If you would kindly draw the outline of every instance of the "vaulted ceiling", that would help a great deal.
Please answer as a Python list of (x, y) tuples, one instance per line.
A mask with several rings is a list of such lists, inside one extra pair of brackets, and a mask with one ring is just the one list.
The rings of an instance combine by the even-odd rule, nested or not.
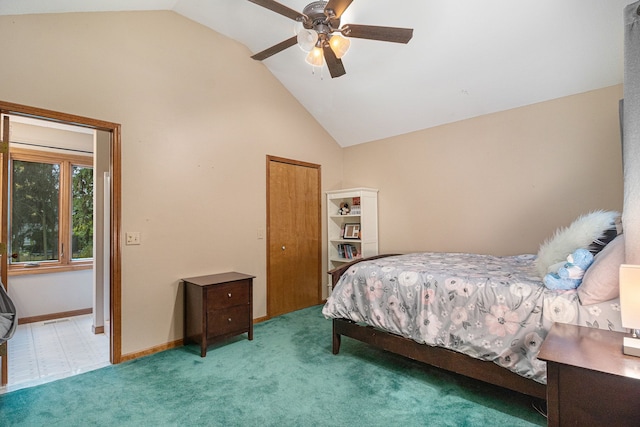
[[(407, 45), (351, 38), (351, 49), (343, 59), (346, 75), (332, 79), (326, 67), (314, 68), (305, 62), (305, 53), (295, 45), (263, 61), (264, 65), (343, 147), (380, 139), (494, 112), (500, 111), (623, 83), (623, 8), (632, 0), (456, 0), (354, 0), (342, 17), (342, 23), (414, 28), (413, 38)], [(0, 11), (2, 15), (40, 13), (145, 10), (171, 10), (247, 46), (247, 57), (291, 37), (301, 27), (299, 23), (245, 0), (1, 0)], [(311, 0), (279, 0), (284, 6), (301, 12)]]

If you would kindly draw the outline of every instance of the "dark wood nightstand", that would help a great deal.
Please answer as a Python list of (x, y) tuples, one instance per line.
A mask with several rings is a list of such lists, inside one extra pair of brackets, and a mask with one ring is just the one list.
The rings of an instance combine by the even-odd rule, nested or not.
[(207, 345), (247, 332), (249, 341), (253, 339), (253, 302), (252, 294), (253, 276), (235, 272), (231, 272), (183, 279), (184, 285), (184, 343), (195, 341), (201, 345), (201, 357), (206, 357)]
[(541, 346), (538, 358), (547, 361), (547, 402), (549, 426), (640, 426), (640, 358), (624, 355), (622, 351), (623, 333), (571, 325), (555, 323)]

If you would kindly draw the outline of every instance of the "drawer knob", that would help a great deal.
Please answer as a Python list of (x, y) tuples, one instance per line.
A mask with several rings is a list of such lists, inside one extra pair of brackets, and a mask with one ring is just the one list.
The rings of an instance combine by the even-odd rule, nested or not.
[(232, 319), (230, 318), (228, 318), (228, 323), (231, 323), (232, 321)]
[(232, 297), (232, 293), (229, 292), (228, 294), (228, 298), (231, 298)]

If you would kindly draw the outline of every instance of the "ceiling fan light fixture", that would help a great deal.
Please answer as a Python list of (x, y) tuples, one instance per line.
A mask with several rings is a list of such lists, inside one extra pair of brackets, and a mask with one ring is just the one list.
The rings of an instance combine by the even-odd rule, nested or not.
[(310, 52), (315, 46), (318, 39), (318, 33), (313, 30), (303, 28), (298, 32), (297, 36), (297, 40), (298, 44), (302, 50), (306, 52)]
[[(262, 61), (296, 44), (308, 53), (305, 61), (313, 66), (321, 67), (326, 64), (332, 78), (340, 77), (346, 73), (341, 59), (347, 52), (350, 46), (350, 38), (356, 38), (406, 44), (410, 41), (413, 35), (413, 29), (407, 28), (367, 25), (347, 24), (341, 27), (341, 20), (345, 11), (354, 0), (333, 0), (313, 1), (306, 6), (301, 13), (282, 4), (275, 0), (249, 0), (249, 1), (295, 21), (297, 25), (293, 35), (285, 40), (251, 56), (252, 59)], [(304, 28), (299, 30), (300, 25)]]
[(319, 47), (314, 47), (309, 53), (306, 58), (306, 62), (311, 65), (314, 66), (320, 67), (322, 66), (324, 61), (324, 57), (322, 49)]
[(350, 40), (337, 34), (335, 34), (330, 37), (329, 43), (333, 51), (338, 59), (342, 58), (346, 54), (349, 49), (350, 45)]

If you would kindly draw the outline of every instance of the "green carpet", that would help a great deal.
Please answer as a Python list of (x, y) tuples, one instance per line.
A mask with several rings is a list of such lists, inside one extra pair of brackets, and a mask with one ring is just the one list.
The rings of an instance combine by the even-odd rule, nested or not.
[(206, 358), (200, 358), (197, 345), (186, 346), (46, 384), (0, 395), (0, 425), (5, 426), (111, 426), (469, 426), (519, 426), (546, 425), (546, 420), (531, 407), (533, 399), (384, 352), (348, 338), (344, 338), (340, 354), (335, 357), (331, 352), (331, 322), (322, 317), (320, 305), (278, 317), (255, 326), (254, 341), (247, 341), (245, 335), (209, 348)]

